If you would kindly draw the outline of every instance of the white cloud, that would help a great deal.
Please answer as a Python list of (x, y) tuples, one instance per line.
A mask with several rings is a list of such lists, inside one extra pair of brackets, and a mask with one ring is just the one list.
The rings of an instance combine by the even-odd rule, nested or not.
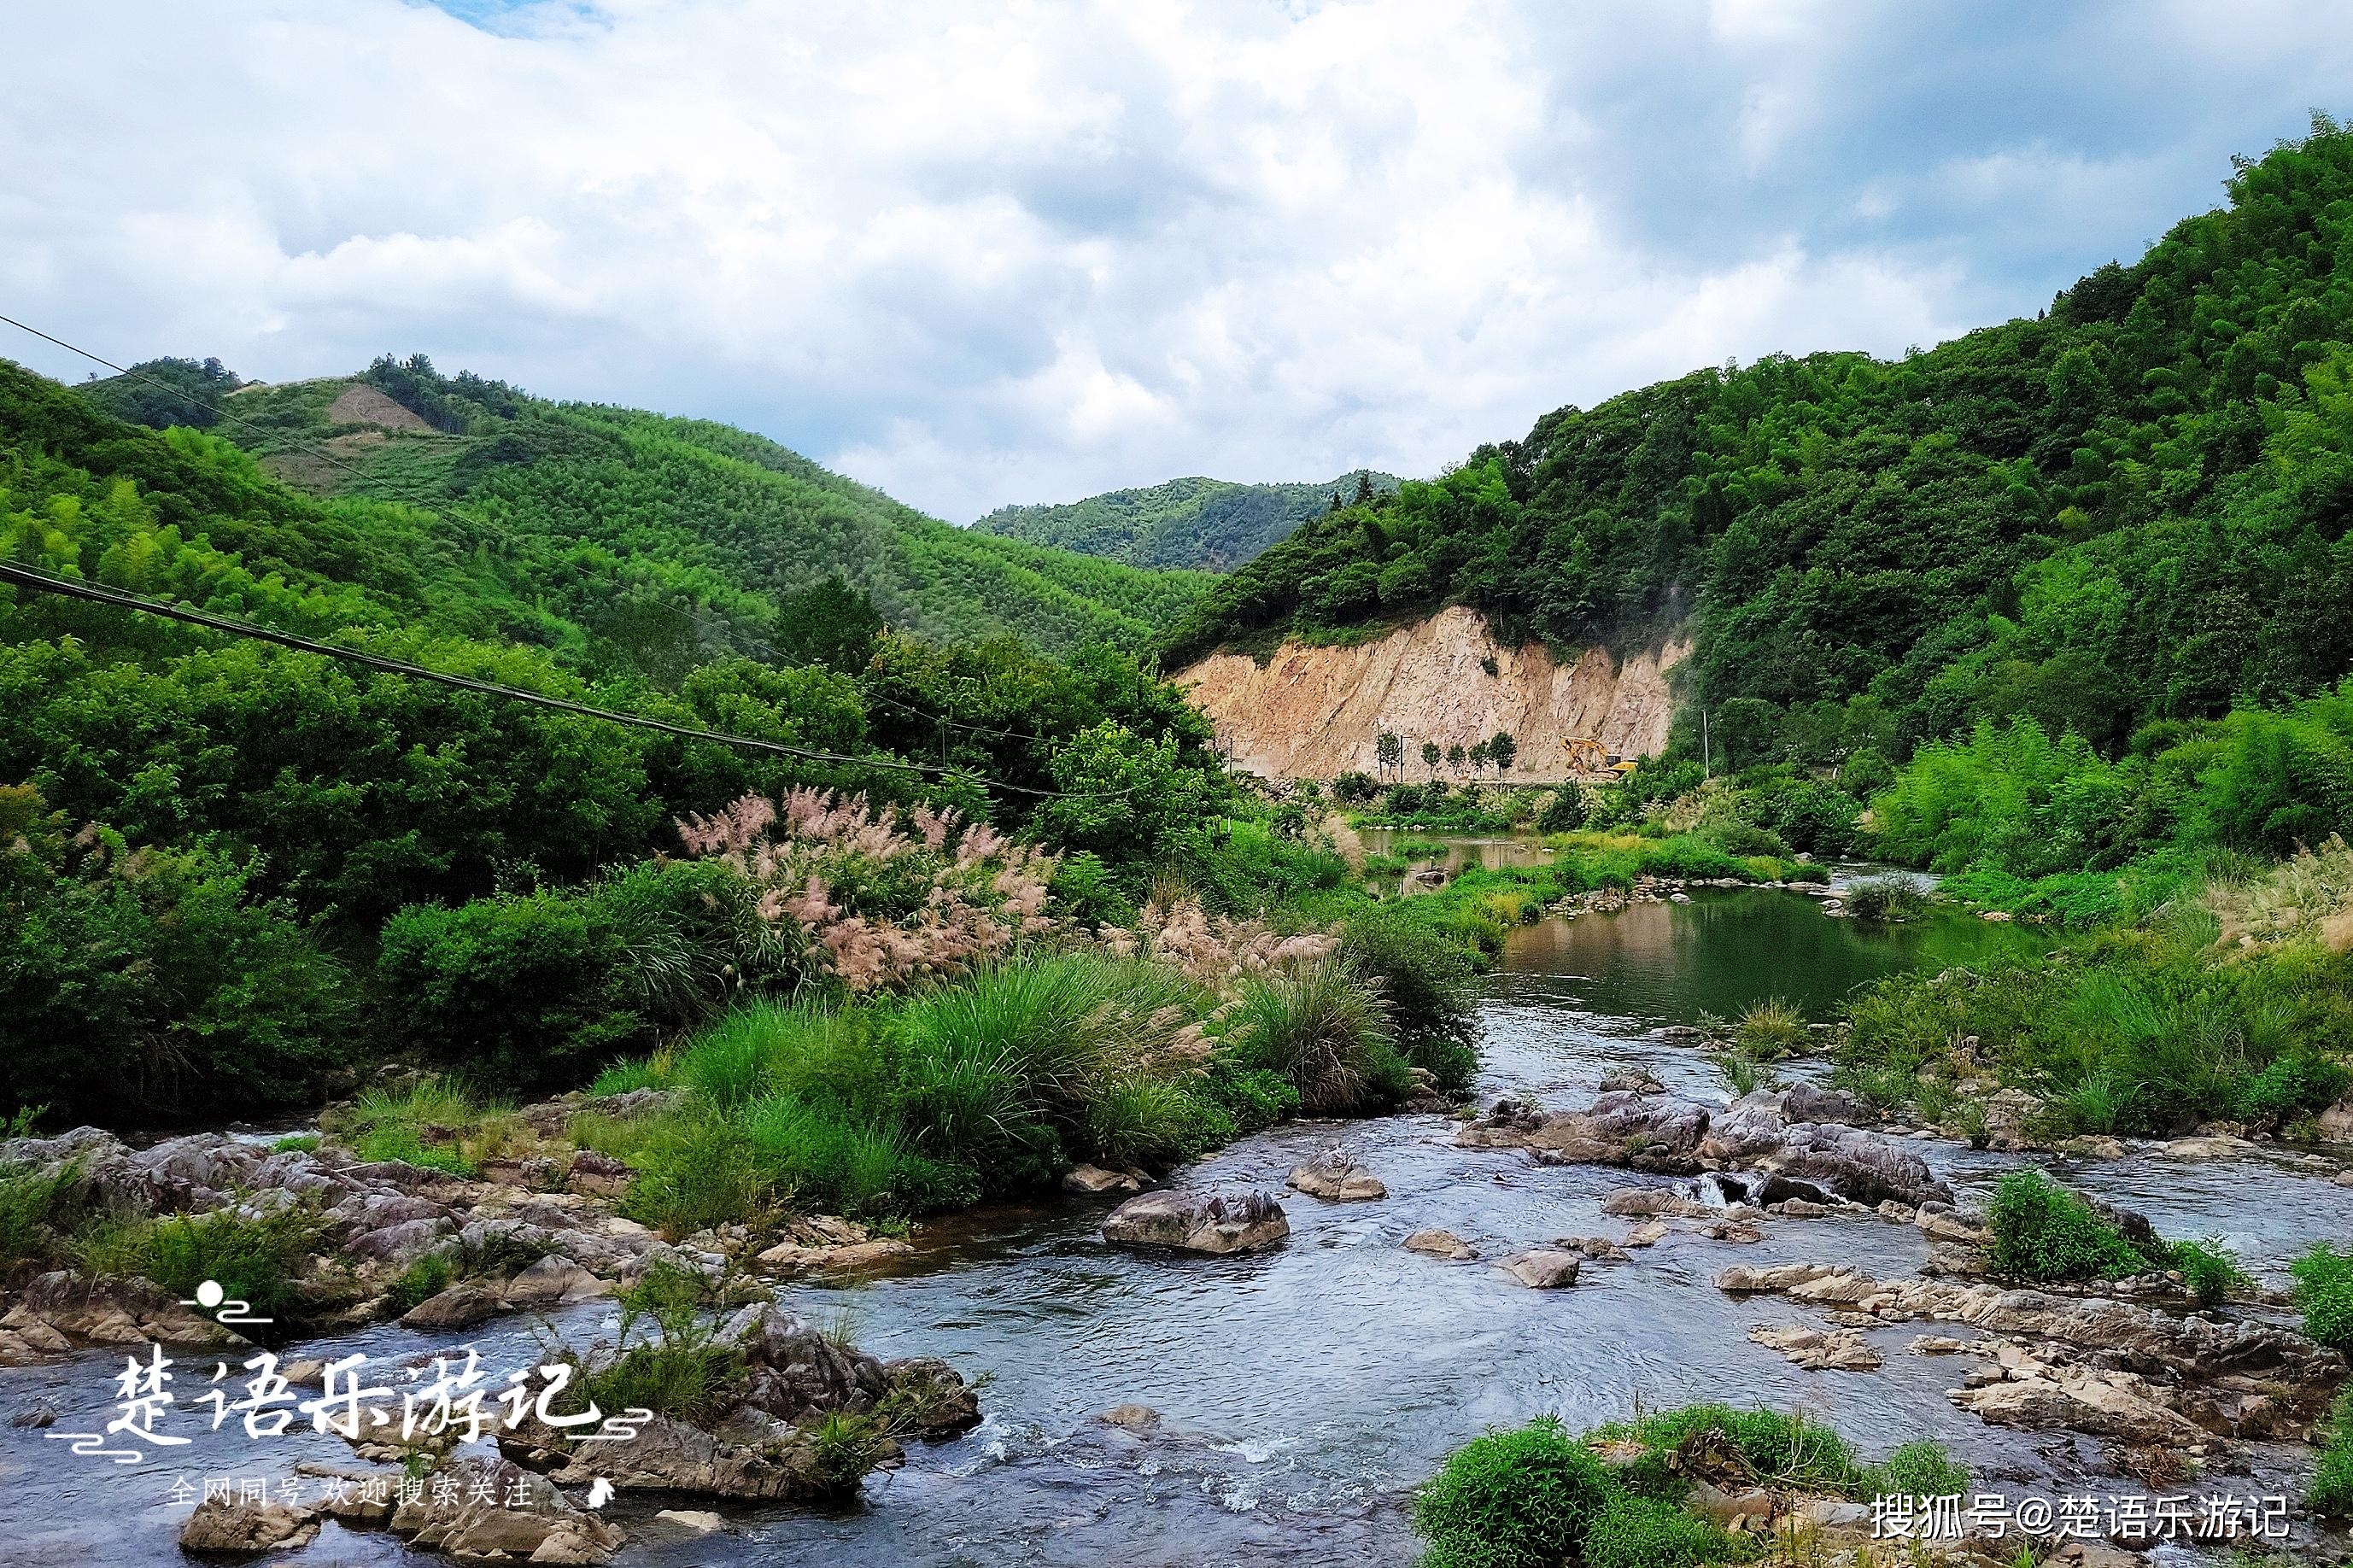
[[(2221, 56), (2195, 13), (2151, 28), (2127, 5), (2081, 28), (2110, 27), (2135, 80), (2206, 90), (2199, 124), (2093, 91), (2038, 100), (2041, 38), (1959, 48), (1874, 8), (1721, 0), (1587, 16), (1540, 5), (1112, 0), (1091, 5), (622, 0), (512, 9), (485, 28), (404, 0), (116, 0), (15, 19), (17, 90), (0, 102), (0, 307), (113, 354), (209, 353), (271, 380), (329, 373), (412, 349), (543, 392), (728, 419), (765, 432), (946, 517), (1198, 471), (1237, 478), (1322, 478), (1360, 463), (1427, 473), (1546, 411), (1736, 355), (1844, 346), (1890, 353), (2044, 300), (2052, 287), (2212, 195), (2209, 169), (2295, 126), (2307, 87), (2279, 82), (2282, 50)], [(2344, 26), (2282, 17), (2313, 80), (2346, 64)], [(60, 355), (0, 343), (48, 370), (79, 374)]]

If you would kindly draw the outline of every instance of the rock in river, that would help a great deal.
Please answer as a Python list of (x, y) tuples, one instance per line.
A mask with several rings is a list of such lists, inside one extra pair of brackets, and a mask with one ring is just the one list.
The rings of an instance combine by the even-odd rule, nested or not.
[(259, 1500), (235, 1500), (225, 1495), (214, 1495), (202, 1501), (181, 1528), (178, 1543), (186, 1552), (227, 1556), (251, 1556), (281, 1550), (293, 1551), (310, 1543), (320, 1529), (316, 1510)]
[(1582, 1259), (1580, 1254), (1548, 1248), (1537, 1248), (1522, 1252), (1502, 1261), (1496, 1266), (1530, 1289), (1547, 1289), (1569, 1287), (1577, 1283)]
[(1407, 1249), (1451, 1261), (1475, 1260), (1480, 1255), (1472, 1246), (1452, 1233), (1440, 1229), (1423, 1229), (1409, 1235), (1403, 1245)]
[(1120, 1205), (1103, 1222), (1103, 1232), (1107, 1241), (1124, 1246), (1169, 1248), (1222, 1255), (1260, 1249), (1282, 1242), (1289, 1233), (1288, 1219), (1277, 1200), (1264, 1192), (1211, 1193), (1166, 1190), (1140, 1195)]
[(1339, 1149), (1330, 1149), (1291, 1172), (1286, 1184), (1305, 1194), (1330, 1201), (1366, 1201), (1382, 1199), (1388, 1195), (1385, 1184)]
[(505, 1306), (502, 1286), (498, 1281), (480, 1279), (460, 1281), (425, 1300), (402, 1317), (401, 1323), (406, 1328), (436, 1331), (452, 1331), (473, 1327), (498, 1314)]

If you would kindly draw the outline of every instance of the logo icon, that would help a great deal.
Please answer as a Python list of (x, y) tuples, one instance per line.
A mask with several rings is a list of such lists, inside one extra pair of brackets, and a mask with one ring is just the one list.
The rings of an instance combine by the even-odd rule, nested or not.
[(273, 1322), (273, 1319), (253, 1315), (248, 1301), (228, 1298), (225, 1288), (218, 1281), (208, 1279), (198, 1284), (194, 1299), (184, 1299), (178, 1304), (198, 1308), (223, 1324), (248, 1324), (265, 1325)]

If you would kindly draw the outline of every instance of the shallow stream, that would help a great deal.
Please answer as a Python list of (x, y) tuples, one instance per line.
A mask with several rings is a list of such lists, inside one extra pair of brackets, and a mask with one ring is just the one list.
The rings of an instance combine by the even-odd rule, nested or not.
[[(1610, 1188), (1659, 1180), (1597, 1167), (1535, 1167), (1515, 1152), (1457, 1150), (1448, 1118), (1409, 1115), (1368, 1123), (1293, 1125), (1229, 1147), (1183, 1179), (1280, 1186), (1290, 1167), (1330, 1142), (1344, 1142), (1389, 1186), (1386, 1202), (1334, 1205), (1287, 1194), (1292, 1238), (1270, 1254), (1229, 1259), (1141, 1256), (1106, 1247), (1095, 1229), (1109, 1199), (979, 1212), (932, 1228), (918, 1264), (901, 1276), (797, 1292), (793, 1304), (820, 1321), (846, 1311), (859, 1343), (882, 1355), (943, 1354), (968, 1375), (988, 1374), (982, 1426), (868, 1482), (862, 1507), (833, 1516), (777, 1510), (729, 1510), (730, 1533), (697, 1540), (645, 1531), (624, 1563), (944, 1565), (1411, 1563), (1415, 1551), (1401, 1500), (1446, 1452), (1485, 1428), (1554, 1412), (1574, 1428), (1694, 1398), (1803, 1407), (1876, 1452), (1922, 1435), (1943, 1438), (1980, 1474), (2030, 1489), (2116, 1490), (2094, 1441), (1990, 1429), (1947, 1401), (1967, 1363), (1904, 1353), (1916, 1324), (1874, 1331), (1883, 1371), (1807, 1373), (1744, 1337), (1753, 1323), (1810, 1321), (1786, 1301), (1729, 1299), (1709, 1282), (1726, 1263), (1816, 1259), (1908, 1275), (1926, 1257), (1917, 1231), (1869, 1217), (1769, 1221), (1762, 1243), (1741, 1246), (1680, 1233), (1622, 1265), (1590, 1264), (1574, 1289), (1529, 1291), (1484, 1264), (1447, 1264), (1402, 1249), (1404, 1237), (1428, 1226), (1457, 1231), (1490, 1258), (1556, 1237), (1623, 1234), (1597, 1206)], [(1779, 994), (1820, 1017), (1852, 986), (1907, 965), (1949, 963), (2028, 935), (1951, 916), (1885, 931), (1827, 917), (1804, 896), (1756, 891), (1711, 893), (1525, 929), (1487, 985), (1482, 1102), (1506, 1091), (1582, 1104), (1610, 1066), (1645, 1066), (1680, 1093), (1721, 1099), (1721, 1079), (1706, 1057), (1649, 1033)], [(248, 1445), (232, 1422), (220, 1436), (131, 1470), (69, 1456), (40, 1432), (0, 1426), (0, 1563), (177, 1563), (173, 1479), (283, 1473), (299, 1458), (349, 1463), (340, 1442), (313, 1436)], [(2353, 1236), (2353, 1192), (2259, 1161), (2191, 1164), (2146, 1154), (2070, 1170), (2070, 1180), (2143, 1209), (2172, 1234), (2220, 1234), (2274, 1283), (2284, 1259), (2313, 1238)], [(0, 1418), (49, 1397), (66, 1431), (108, 1415), (120, 1353), (0, 1374)], [(382, 1535), (330, 1526), (293, 1563), (439, 1562)], [(1979, 1188), (2010, 1162), (1926, 1141), (1920, 1151), (1964, 1188)], [(334, 1342), (333, 1354), (397, 1355), (434, 1348), (428, 1338), (385, 1326)], [(489, 1365), (522, 1365), (531, 1331), (509, 1319), (479, 1340)], [(1123, 1402), (1159, 1411), (1159, 1434), (1140, 1438), (1095, 1418)], [(2258, 1478), (2278, 1483), (2304, 1450), (2256, 1455)], [(610, 1308), (578, 1308), (563, 1328), (589, 1338)]]

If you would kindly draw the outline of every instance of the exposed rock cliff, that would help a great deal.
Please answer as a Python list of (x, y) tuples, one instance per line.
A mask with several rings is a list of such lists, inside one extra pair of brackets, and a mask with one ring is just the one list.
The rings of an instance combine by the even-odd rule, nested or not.
[[(1620, 660), (1596, 647), (1569, 665), (1558, 664), (1542, 644), (1500, 647), (1477, 612), (1457, 606), (1375, 641), (1341, 648), (1285, 644), (1264, 667), (1246, 655), (1215, 653), (1176, 676), (1215, 724), (1240, 769), (1271, 778), (1330, 777), (1345, 770), (1374, 771), (1377, 735), (1385, 728), (1405, 739), (1408, 778), (1422, 777), (1418, 748), (1424, 740), (1468, 745), (1503, 729), (1519, 743), (1514, 777), (1552, 781), (1567, 773), (1566, 738), (1593, 737), (1625, 757), (1656, 754), (1664, 746), (1672, 710), (1667, 674), (1688, 652), (1688, 643), (1677, 642)], [(1488, 675), (1482, 660), (1493, 658), (1498, 673)]]

